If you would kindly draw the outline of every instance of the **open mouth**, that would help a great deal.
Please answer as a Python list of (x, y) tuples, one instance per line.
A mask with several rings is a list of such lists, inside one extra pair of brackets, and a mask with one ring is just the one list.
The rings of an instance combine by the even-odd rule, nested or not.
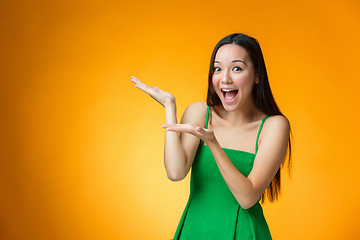
[(234, 99), (237, 95), (238, 94), (238, 90), (236, 89), (221, 89), (221, 91), (225, 100), (230, 100)]

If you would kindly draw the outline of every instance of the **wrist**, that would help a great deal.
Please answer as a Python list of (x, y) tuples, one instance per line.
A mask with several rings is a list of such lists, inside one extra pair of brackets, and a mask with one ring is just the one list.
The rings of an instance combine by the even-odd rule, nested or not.
[(175, 99), (174, 101), (170, 101), (165, 103), (164, 106), (166, 108), (171, 108), (176, 106)]
[(210, 147), (216, 146), (220, 146), (215, 136), (213, 136), (213, 137), (204, 141), (206, 144), (207, 145)]

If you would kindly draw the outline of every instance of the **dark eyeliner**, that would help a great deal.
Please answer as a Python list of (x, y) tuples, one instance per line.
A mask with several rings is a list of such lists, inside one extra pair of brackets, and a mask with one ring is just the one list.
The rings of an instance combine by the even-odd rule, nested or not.
[(241, 71), (244, 70), (240, 67), (236, 66), (233, 68), (237, 68)]

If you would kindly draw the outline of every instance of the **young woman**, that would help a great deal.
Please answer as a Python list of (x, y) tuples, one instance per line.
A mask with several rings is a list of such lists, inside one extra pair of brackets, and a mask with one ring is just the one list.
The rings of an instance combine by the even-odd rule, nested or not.
[(175, 97), (157, 87), (149, 87), (134, 77), (130, 79), (140, 89), (147, 93), (165, 107), (166, 123), (162, 127), (166, 130), (165, 137), (164, 161), (168, 178), (173, 181), (185, 179), (191, 167), (190, 195), (173, 240), (198, 240), (205, 239), (224, 240), (271, 239), (271, 235), (260, 204), (260, 198), (263, 203), (266, 196), (271, 201), (277, 200), (280, 189), (280, 171), (288, 151), (289, 163), (291, 158), (290, 124), (286, 117), (281, 113), (272, 95), (261, 49), (257, 40), (244, 34), (235, 33), (225, 37), (216, 45), (211, 58), (208, 85), (207, 102), (196, 102), (187, 107), (181, 119), (181, 123), (177, 125)]

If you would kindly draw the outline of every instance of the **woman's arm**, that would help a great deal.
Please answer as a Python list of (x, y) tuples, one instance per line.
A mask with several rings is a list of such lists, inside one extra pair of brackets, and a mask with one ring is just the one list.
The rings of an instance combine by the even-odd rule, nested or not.
[(269, 185), (279, 168), (285, 156), (288, 144), (290, 126), (288, 120), (282, 116), (273, 116), (268, 118), (261, 132), (262, 140), (255, 158), (253, 169), (247, 177), (240, 173), (227, 156), (217, 141), (216, 137), (211, 129), (204, 129), (195, 125), (193, 127), (186, 124), (164, 124), (167, 131), (174, 131), (184, 133), (189, 133), (205, 141), (212, 153), (222, 175), (227, 185), (242, 208), (247, 209), (253, 206), (260, 198), (263, 193)]
[[(168, 178), (173, 181), (177, 181), (185, 178), (191, 166), (200, 140), (191, 134), (180, 133), (180, 137), (177, 132), (166, 132), (165, 134), (164, 159), (164, 163)], [(170, 124), (177, 125), (176, 112), (176, 104), (174, 96), (169, 93), (162, 90), (156, 86), (150, 87), (140, 81), (136, 77), (132, 76), (130, 81), (134, 82), (136, 87), (145, 92), (158, 102), (165, 107), (165, 112), (166, 124)], [(189, 105), (185, 111), (181, 121), (186, 126), (201, 125), (201, 119), (205, 119), (206, 103), (197, 102)], [(204, 118), (200, 115), (204, 115)]]
[(288, 144), (290, 126), (288, 120), (282, 116), (271, 116), (266, 122), (262, 131), (262, 140), (255, 158), (253, 168), (248, 177), (246, 177), (240, 173), (227, 156), (215, 138), (206, 142), (210, 149), (213, 155), (221, 173), (227, 185), (243, 209), (247, 209), (253, 206), (260, 198), (274, 177), (280, 166), (285, 156)]
[[(164, 164), (167, 174), (168, 178), (173, 181), (182, 180), (186, 175), (187, 161), (185, 152), (178, 133), (176, 132), (165, 132), (164, 156)], [(171, 103), (166, 105), (165, 106), (165, 116), (167, 124), (177, 124), (176, 113), (176, 103)]]
[[(165, 131), (165, 138), (164, 162), (168, 177), (171, 181), (178, 181), (184, 179), (187, 175), (193, 162), (199, 142), (199, 138), (191, 134), (180, 132), (180, 137), (177, 132)], [(181, 125), (186, 128), (190, 129), (197, 125), (205, 125), (206, 107), (206, 103), (201, 102), (197, 102), (189, 105), (186, 109), (181, 120)], [(166, 117), (166, 123), (162, 127), (166, 128), (169, 125), (177, 125), (176, 116), (176, 106), (170, 104), (165, 107)]]

